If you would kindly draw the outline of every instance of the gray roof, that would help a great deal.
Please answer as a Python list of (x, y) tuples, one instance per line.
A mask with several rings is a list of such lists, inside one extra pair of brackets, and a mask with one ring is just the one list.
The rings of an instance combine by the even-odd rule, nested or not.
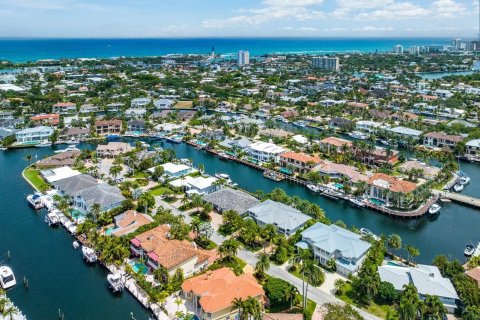
[(250, 208), (255, 205), (259, 203), (260, 201), (246, 192), (225, 187), (224, 188), (203, 196), (203, 200), (210, 203), (216, 207), (223, 211), (232, 210), (240, 214), (244, 213)]
[(389, 282), (398, 290), (403, 290), (403, 286), (412, 283), (417, 289), (419, 294), (436, 296), (454, 299), (459, 299), (459, 298), (450, 280), (442, 276), (439, 270), (436, 266), (420, 265), (416, 268), (410, 267), (402, 267), (386, 265), (378, 267), (378, 269), (381, 280)]
[(65, 194), (72, 195), (77, 192), (84, 189), (89, 188), (97, 184), (97, 180), (89, 175), (83, 174), (64, 179), (58, 181), (53, 183), (54, 187), (64, 192)]
[(262, 222), (265, 224), (273, 224), (285, 230), (295, 230), (300, 227), (304, 225), (311, 218), (298, 210), (294, 208), (281, 203), (270, 200), (267, 200), (249, 209), (248, 210), (251, 216), (257, 220)]
[(102, 212), (103, 211), (114, 205), (122, 202), (125, 198), (121, 193), (120, 188), (106, 184), (96, 184), (96, 185), (79, 191), (72, 194), (72, 196), (81, 196), (89, 207), (95, 203), (100, 204)]
[(395, 127), (388, 130), (390, 131), (399, 134), (413, 136), (417, 137), (421, 135), (422, 133), (422, 131), (417, 130), (405, 127), (398, 126), (400, 127)]
[(371, 244), (365, 241), (361, 240), (361, 236), (348, 230), (339, 227), (335, 225), (326, 225), (321, 223), (317, 223), (306, 230), (302, 232), (303, 239), (307, 241), (311, 245), (315, 247), (331, 253), (337, 251), (341, 253), (342, 257), (359, 259), (361, 257), (366, 253), (371, 246)]

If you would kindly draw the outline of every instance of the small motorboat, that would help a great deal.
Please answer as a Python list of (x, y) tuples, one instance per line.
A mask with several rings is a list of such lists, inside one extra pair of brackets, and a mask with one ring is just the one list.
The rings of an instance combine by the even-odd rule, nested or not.
[(274, 181), (279, 182), (284, 180), (284, 177), (282, 175), (275, 173), (277, 172), (271, 171), (264, 171), (263, 176), (269, 179)]
[(55, 153), (63, 153), (67, 152), (80, 151), (75, 145), (70, 145), (65, 149), (55, 151)]
[(464, 251), (464, 255), (468, 257), (472, 256), (475, 251), (475, 246), (469, 244), (467, 245), (466, 246)]
[(223, 160), (227, 160), (230, 159), (230, 156), (227, 154), (223, 152), (222, 152), (218, 154), (219, 158)]
[(298, 120), (298, 121), (293, 122), (293, 126), (294, 125), (298, 127), (306, 127), (307, 123), (306, 122), (302, 120)]
[(50, 141), (44, 141), (40, 143), (34, 146), (40, 148), (46, 147), (48, 147), (52, 146), (52, 143)]
[(353, 198), (350, 198), (349, 201), (354, 205), (358, 207), (365, 207), (365, 204), (364, 199), (357, 197)]
[(342, 193), (339, 192), (332, 189), (326, 189), (322, 192), (322, 196), (323, 195), (332, 199), (337, 199), (342, 197)]
[(80, 247), (80, 243), (78, 241), (74, 241), (73, 244), (72, 243), (74, 249), (76, 250)]
[(60, 223), (60, 219), (56, 212), (54, 211), (52, 211), (45, 215), (45, 222), (50, 226), (56, 226)]
[(16, 285), (16, 281), (15, 277), (11, 268), (7, 266), (0, 266), (0, 283), (1, 287), (5, 290), (10, 288)]
[(311, 191), (317, 193), (321, 191), (320, 187), (314, 184), (307, 184), (306, 187)]
[(361, 228), (360, 230), (360, 234), (367, 236), (371, 236), (372, 237), (376, 240), (378, 240), (381, 238), (379, 237), (373, 233), (373, 232), (366, 228)]
[(368, 137), (369, 136), (359, 131), (353, 131), (347, 135), (351, 136), (349, 137), (355, 138), (353, 139), (366, 140)]
[(82, 246), (82, 254), (84, 259), (89, 263), (95, 263), (97, 260), (97, 256), (94, 250), (91, 248), (84, 246)]
[(111, 273), (107, 275), (107, 282), (109, 287), (114, 293), (118, 293), (123, 291), (125, 285), (123, 279), (121, 275), (117, 273)]
[(215, 177), (221, 180), (226, 181), (224, 182), (228, 184), (232, 183), (232, 181), (229, 175), (224, 173), (217, 173), (216, 172)]
[(0, 147), (0, 151), (5, 151), (9, 149), (5, 147)]
[(440, 211), (441, 207), (441, 206), (435, 203), (429, 208), (429, 213), (433, 215), (434, 214), (438, 213)]
[(456, 192), (460, 192), (464, 189), (464, 185), (460, 183), (458, 183), (453, 186), (453, 190)]
[(462, 176), (461, 178), (460, 176), (459, 182), (461, 185), (465, 185), (469, 184), (471, 179), (469, 178), (471, 177), (466, 176)]

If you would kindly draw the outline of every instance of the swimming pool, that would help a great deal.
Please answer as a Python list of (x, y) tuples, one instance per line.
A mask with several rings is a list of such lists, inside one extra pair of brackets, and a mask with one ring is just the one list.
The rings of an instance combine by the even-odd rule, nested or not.
[(389, 261), (388, 260), (387, 265), (401, 267), (406, 267), (406, 265), (400, 262), (393, 261)]
[(146, 274), (148, 271), (148, 267), (143, 263), (132, 261), (129, 262), (129, 263), (135, 273), (140, 274)]
[(86, 216), (86, 214), (75, 208), (73, 208), (69, 210), (70, 214), (74, 220), (81, 220), (85, 218)]
[(108, 228), (105, 230), (105, 235), (111, 235), (116, 229), (117, 228), (113, 226)]
[(385, 202), (381, 200), (373, 198), (370, 198), (369, 201), (373, 204), (379, 206), (385, 206)]
[(337, 183), (335, 183), (335, 188), (338, 189), (343, 189), (344, 188), (343, 184)]

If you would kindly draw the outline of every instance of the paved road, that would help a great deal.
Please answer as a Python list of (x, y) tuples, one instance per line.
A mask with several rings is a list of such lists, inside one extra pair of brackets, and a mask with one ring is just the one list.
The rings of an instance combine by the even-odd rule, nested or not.
[[(323, 291), (316, 287), (309, 286), (308, 291), (308, 298), (318, 304), (337, 303), (343, 304), (343, 301), (326, 292)], [(271, 264), (270, 269), (266, 272), (270, 275), (284, 280), (292, 284), (301, 292), (302, 288), (302, 280), (291, 274), (287, 271), (278, 266)], [(189, 215), (182, 212), (173, 206), (165, 202), (159, 197), (155, 197), (157, 206), (162, 206), (165, 208), (172, 210), (172, 214), (184, 216), (186, 223), (190, 223), (192, 219)], [(238, 257), (253, 267), (258, 260), (257, 255), (250, 251), (241, 248), (237, 253)], [(211, 238), (217, 245), (220, 245), (226, 238), (215, 231)], [(381, 320), (381, 319), (360, 309), (357, 309), (366, 320)]]

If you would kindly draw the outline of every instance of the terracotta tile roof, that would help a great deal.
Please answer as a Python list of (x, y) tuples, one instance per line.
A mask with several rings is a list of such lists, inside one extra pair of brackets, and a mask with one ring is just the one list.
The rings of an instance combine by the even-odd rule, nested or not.
[(348, 104), (347, 105), (351, 107), (360, 108), (367, 108), (368, 106), (368, 104), (359, 102), (348, 102)]
[(122, 121), (120, 120), (99, 120), (95, 122), (95, 126), (102, 126), (107, 125), (112, 126), (117, 125), (121, 126), (122, 125)]
[(398, 179), (395, 177), (382, 173), (377, 173), (370, 177), (368, 184), (373, 185), (383, 188), (387, 188), (391, 191), (397, 193), (408, 193), (413, 191), (418, 187), (415, 183)]
[(46, 120), (50, 121), (53, 124), (58, 124), (60, 119), (60, 118), (59, 114), (41, 114), (33, 116), (31, 118), (32, 121), (41, 121)]
[(425, 137), (440, 139), (450, 141), (456, 142), (460, 142), (464, 140), (464, 137), (460, 135), (448, 135), (442, 132), (430, 132), (426, 134), (425, 133)]
[(75, 103), (67, 102), (62, 102), (55, 104), (54, 107), (72, 107), (77, 105)]
[(316, 156), (312, 156), (305, 153), (299, 153), (292, 151), (287, 151), (287, 152), (280, 154), (280, 157), (291, 159), (304, 163), (312, 162), (312, 163), (316, 164), (320, 162), (320, 158)]
[(469, 270), (465, 272), (466, 275), (474, 280), (478, 283), (478, 284), (480, 288), (480, 267), (476, 267), (476, 268)]
[(234, 272), (227, 268), (221, 268), (186, 280), (182, 285), (183, 292), (193, 292), (196, 296), (200, 296), (199, 303), (204, 311), (212, 313), (228, 308), (232, 307), (232, 301), (236, 298), (241, 298), (244, 300), (250, 297), (263, 297), (265, 293), (262, 287), (251, 274), (244, 274), (240, 276), (236, 276)]
[(132, 241), (134, 244), (138, 241), (143, 250), (149, 254), (153, 253), (156, 261), (167, 269), (169, 270), (197, 257), (197, 264), (206, 261), (213, 262), (216, 257), (216, 251), (210, 250), (210, 251), (198, 249), (191, 243), (185, 240), (183, 241), (171, 239), (168, 239), (168, 235), (170, 227), (166, 225), (161, 225), (155, 228), (136, 236)]
[(339, 147), (344, 146), (342, 145), (352, 146), (352, 142), (344, 139), (333, 137), (328, 137), (323, 139), (319, 142), (322, 144), (327, 144)]
[(113, 232), (113, 234), (117, 236), (121, 236), (132, 232), (142, 226), (153, 222), (153, 219), (149, 215), (141, 214), (134, 210), (128, 210), (122, 214), (115, 217), (116, 220), (116, 224), (120, 229)]

